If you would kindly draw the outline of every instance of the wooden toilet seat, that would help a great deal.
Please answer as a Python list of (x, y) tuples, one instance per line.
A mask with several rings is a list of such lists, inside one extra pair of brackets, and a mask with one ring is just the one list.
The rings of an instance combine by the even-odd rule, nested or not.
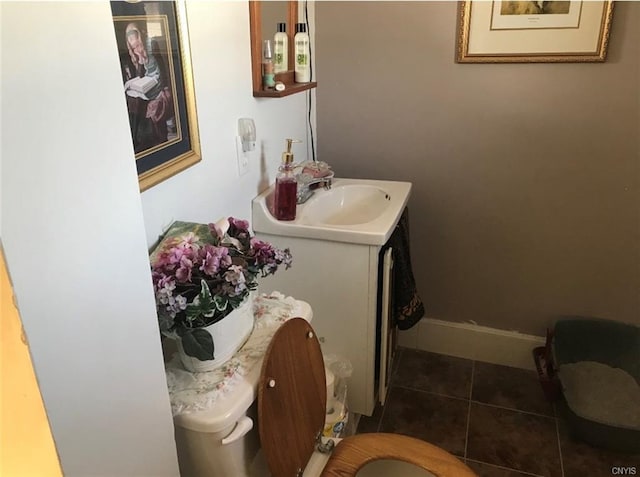
[(406, 462), (412, 464), (430, 472), (437, 477), (478, 477), (469, 468), (453, 455), (438, 447), (421, 440), (399, 434), (381, 433), (367, 433), (348, 437), (338, 443), (324, 469), (321, 477), (337, 477), (354, 476), (364, 466), (370, 462), (381, 459), (388, 459)]
[[(301, 475), (315, 449), (316, 442), (323, 431), (326, 405), (325, 371), (320, 345), (310, 324), (302, 318), (294, 318), (285, 322), (274, 335), (265, 355), (258, 389), (258, 413), (260, 440), (268, 466), (274, 477), (294, 477)], [(340, 441), (333, 451), (321, 475), (325, 477), (342, 477), (353, 476), (366, 464), (375, 460), (384, 459), (403, 461), (420, 467), (439, 477), (476, 477), (475, 473), (454, 456), (440, 448), (420, 440), (403, 435), (382, 433), (352, 435)]]

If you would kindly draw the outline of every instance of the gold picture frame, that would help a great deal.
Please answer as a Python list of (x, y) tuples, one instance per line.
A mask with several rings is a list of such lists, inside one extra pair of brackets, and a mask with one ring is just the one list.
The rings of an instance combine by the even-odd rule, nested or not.
[[(613, 0), (597, 1), (572, 1), (559, 2), (461, 1), (458, 6), (458, 32), (456, 61), (460, 63), (519, 63), (542, 62), (604, 62), (606, 58), (613, 8)], [(552, 4), (556, 4), (556, 10), (547, 10)]]
[(185, 1), (111, 1), (111, 7), (121, 69), (124, 92), (129, 118), (140, 189), (143, 191), (167, 179), (200, 161), (201, 155)]

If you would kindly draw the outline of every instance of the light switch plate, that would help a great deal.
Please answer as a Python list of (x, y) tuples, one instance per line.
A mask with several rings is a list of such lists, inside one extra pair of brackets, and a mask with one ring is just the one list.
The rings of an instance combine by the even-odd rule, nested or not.
[(249, 161), (248, 154), (243, 151), (242, 145), (242, 141), (240, 136), (236, 136), (236, 148), (238, 168), (238, 172), (239, 176), (243, 176), (248, 172), (249, 168)]

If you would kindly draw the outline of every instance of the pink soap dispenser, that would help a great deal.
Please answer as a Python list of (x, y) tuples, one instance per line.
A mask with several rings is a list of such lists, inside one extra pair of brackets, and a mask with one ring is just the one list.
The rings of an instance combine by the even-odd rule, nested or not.
[(276, 219), (284, 221), (290, 221), (296, 219), (297, 195), (297, 181), (294, 173), (293, 154), (291, 151), (292, 143), (297, 142), (301, 142), (291, 139), (287, 139), (287, 149), (282, 155), (282, 164), (276, 177), (274, 197), (274, 215)]

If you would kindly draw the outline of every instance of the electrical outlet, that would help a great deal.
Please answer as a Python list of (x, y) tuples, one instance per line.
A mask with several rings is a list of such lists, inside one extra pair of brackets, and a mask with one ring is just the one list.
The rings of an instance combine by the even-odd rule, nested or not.
[(244, 152), (242, 146), (242, 141), (240, 136), (236, 136), (236, 147), (238, 168), (238, 172), (239, 176), (243, 176), (248, 172), (249, 168), (249, 162), (248, 153)]

